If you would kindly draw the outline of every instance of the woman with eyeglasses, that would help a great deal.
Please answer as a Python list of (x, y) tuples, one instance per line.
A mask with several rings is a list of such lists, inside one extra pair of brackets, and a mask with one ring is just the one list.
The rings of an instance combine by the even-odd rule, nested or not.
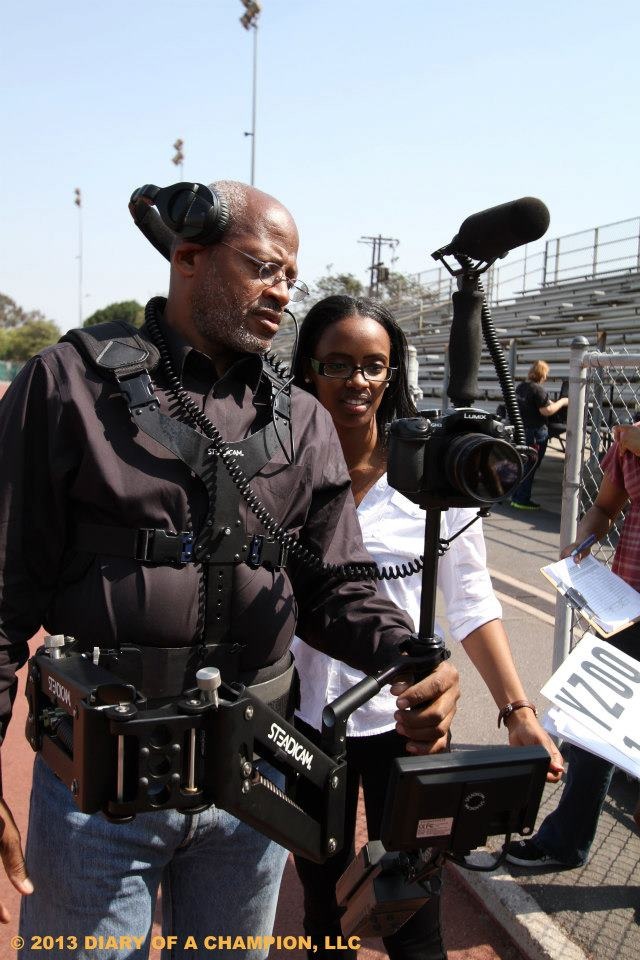
[[(331, 415), (341, 441), (366, 546), (377, 565), (393, 565), (422, 555), (424, 546), (425, 512), (386, 483), (386, 431), (393, 418), (416, 416), (408, 385), (406, 339), (396, 320), (383, 306), (371, 300), (333, 295), (314, 305), (302, 323), (294, 370), (295, 384), (314, 394)], [(443, 592), (450, 634), (463, 645), (484, 680), (505, 720), (511, 745), (543, 744), (552, 756), (549, 779), (559, 780), (563, 761), (555, 746), (539, 724), (516, 671), (488, 572), (480, 519), (454, 541), (439, 563), (438, 585)], [(325, 936), (332, 942), (342, 933), (334, 886), (353, 856), (358, 789), (362, 783), (369, 838), (378, 840), (390, 763), (408, 752), (395, 699), (386, 689), (351, 715), (347, 730), (348, 793), (344, 848), (323, 866), (296, 857), (296, 868), (304, 888), (304, 930), (315, 939), (317, 960), (334, 955), (324, 950)], [(297, 721), (302, 732), (317, 742), (323, 706), (362, 679), (363, 674), (313, 649), (295, 637), (293, 648), (301, 683), (301, 703)], [(383, 939), (391, 960), (443, 960), (446, 956), (440, 929), (440, 896), (434, 896), (392, 936)], [(379, 582), (378, 587), (419, 623), (421, 576), (414, 575), (409, 578)], [(442, 514), (441, 537), (448, 539), (477, 514), (477, 510), (452, 508)], [(355, 957), (355, 952), (341, 951), (343, 957)]]

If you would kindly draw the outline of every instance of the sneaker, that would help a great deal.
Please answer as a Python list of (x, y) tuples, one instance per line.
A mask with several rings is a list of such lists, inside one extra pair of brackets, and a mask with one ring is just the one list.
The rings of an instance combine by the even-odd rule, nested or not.
[(539, 503), (532, 501), (524, 502), (520, 502), (513, 500), (509, 504), (514, 508), (527, 511), (535, 511), (541, 509), (541, 507)]
[(510, 842), (507, 848), (506, 861), (517, 866), (528, 867), (551, 867), (556, 866), (561, 867), (566, 866), (545, 852), (535, 839), (528, 839)]

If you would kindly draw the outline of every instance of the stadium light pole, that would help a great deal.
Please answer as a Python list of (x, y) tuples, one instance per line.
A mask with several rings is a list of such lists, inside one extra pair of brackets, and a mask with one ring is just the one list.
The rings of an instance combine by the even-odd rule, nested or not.
[(261, 9), (261, 5), (253, 0), (240, 0), (246, 11), (240, 19), (241, 24), (247, 31), (253, 28), (253, 82), (252, 105), (252, 130), (244, 132), (245, 137), (250, 135), (252, 144), (251, 155), (251, 172), (250, 183), (254, 186), (255, 176), (256, 127), (257, 80), (257, 32), (258, 20)]
[(82, 220), (82, 197), (80, 188), (75, 188), (74, 193), (74, 202), (78, 209), (78, 223), (79, 227), (78, 240), (78, 300), (79, 326), (82, 327), (83, 317), (83, 247)]
[(182, 139), (178, 138), (173, 145), (175, 152), (172, 161), (174, 165), (179, 166), (180, 172), (180, 181), (183, 181), (183, 172), (184, 154), (183, 149), (184, 143)]

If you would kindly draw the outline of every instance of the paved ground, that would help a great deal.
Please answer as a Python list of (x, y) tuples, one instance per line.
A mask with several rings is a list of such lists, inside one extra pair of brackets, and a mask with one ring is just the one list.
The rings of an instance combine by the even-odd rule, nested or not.
[[(602, 814), (590, 861), (583, 869), (556, 872), (552, 870), (529, 872), (514, 866), (489, 875), (481, 884), (482, 897), (514, 934), (522, 948), (530, 955), (566, 959), (584, 954), (597, 960), (636, 960), (640, 955), (640, 838), (631, 818), (638, 794), (638, 784), (617, 773)], [(548, 616), (553, 610), (554, 599), (546, 582), (538, 572), (540, 565), (556, 558), (558, 546), (560, 499), (563, 459), (553, 451), (541, 467), (533, 495), (546, 508), (538, 514), (522, 514), (507, 507), (497, 509), (486, 525), (489, 563), (496, 573), (494, 585), (509, 602), (503, 602), (505, 620), (521, 675), (525, 678), (529, 695), (542, 704), (538, 691), (550, 672), (553, 628)], [(456, 720), (457, 738), (473, 742), (496, 737), (494, 710), (478, 679), (463, 658), (458, 659), (463, 679), (464, 697)], [(545, 792), (539, 820), (556, 806), (562, 786), (548, 786)], [(509, 581), (521, 580), (535, 590), (549, 594), (549, 601)], [(525, 607), (535, 607), (537, 615)]]

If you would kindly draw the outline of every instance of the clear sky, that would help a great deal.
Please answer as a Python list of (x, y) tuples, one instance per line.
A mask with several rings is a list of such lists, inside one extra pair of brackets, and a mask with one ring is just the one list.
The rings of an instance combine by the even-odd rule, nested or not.
[[(292, 211), (301, 229), (300, 276), (310, 284), (330, 265), (366, 281), (371, 248), (357, 242), (362, 234), (399, 238), (397, 269), (409, 273), (431, 268), (430, 251), (450, 240), (467, 214), (525, 195), (540, 196), (551, 209), (549, 237), (639, 215), (638, 180), (639, 5), (636, 0), (489, 0), (443, 4), (437, 0), (263, 0), (258, 33), (256, 185), (281, 199)], [(180, 178), (171, 160), (175, 138), (184, 140), (185, 180), (250, 179), (252, 74), (253, 36), (238, 23), (244, 8), (239, 0), (110, 0), (102, 5), (80, 0), (27, 0), (5, 5), (0, 25), (3, 145), (0, 155), (3, 227), (0, 245), (0, 289), (26, 309), (39, 309), (65, 329), (78, 324), (78, 209), (73, 203), (74, 187), (83, 190), (83, 317), (115, 300), (145, 299), (167, 290), (168, 266), (136, 230), (126, 208), (131, 190), (144, 183), (169, 184)]]

